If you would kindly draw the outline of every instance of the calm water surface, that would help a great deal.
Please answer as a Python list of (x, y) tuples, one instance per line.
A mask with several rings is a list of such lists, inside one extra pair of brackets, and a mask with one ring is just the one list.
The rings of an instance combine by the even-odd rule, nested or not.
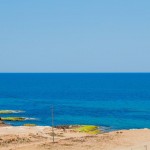
[(38, 120), (28, 120), (24, 122), (7, 122), (13, 125), (21, 125), (27, 123), (35, 123), (39, 125), (51, 125), (51, 115), (50, 111), (51, 105), (54, 105), (55, 123), (56, 125), (65, 124), (91, 124), (103, 126), (111, 130), (114, 129), (145, 128), (150, 128), (150, 74), (113, 74), (109, 73), (107, 74), (0, 74), (0, 109), (22, 110), (25, 111), (24, 113), (7, 115), (0, 115), (3, 116), (18, 116), (30, 118), (35, 118)]

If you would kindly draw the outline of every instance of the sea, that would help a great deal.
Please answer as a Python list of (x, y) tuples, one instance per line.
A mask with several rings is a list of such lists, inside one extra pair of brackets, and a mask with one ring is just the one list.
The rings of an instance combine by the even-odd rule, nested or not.
[(31, 124), (33, 123), (37, 125), (44, 126), (51, 126), (52, 114), (52, 110), (54, 114), (54, 125), (96, 125), (106, 130), (133, 129), (146, 128), (150, 128), (150, 73), (0, 73), (0, 110), (18, 110), (22, 112), (11, 114), (0, 114), (0, 117), (25, 117), (26, 121), (6, 122), (12, 125), (17, 126), (30, 123)]

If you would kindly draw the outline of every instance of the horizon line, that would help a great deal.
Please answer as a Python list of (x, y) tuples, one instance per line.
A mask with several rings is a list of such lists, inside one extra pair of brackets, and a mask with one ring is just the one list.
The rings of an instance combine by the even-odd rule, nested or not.
[(150, 73), (150, 72), (0, 72), (0, 74), (101, 74), (99, 73), (104, 74), (110, 73), (117, 74), (125, 74), (126, 73), (127, 74), (132, 73), (130, 74), (138, 73), (142, 73), (140, 74), (145, 73)]

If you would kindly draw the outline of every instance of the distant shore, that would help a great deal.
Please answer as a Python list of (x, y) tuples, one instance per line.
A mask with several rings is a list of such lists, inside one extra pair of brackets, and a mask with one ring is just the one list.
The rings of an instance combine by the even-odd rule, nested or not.
[(7, 149), (16, 150), (48, 150), (46, 149), (57, 150), (59, 149), (64, 150), (88, 150), (86, 149), (93, 150), (129, 150), (133, 149), (138, 150), (144, 149), (144, 146), (150, 147), (150, 130), (148, 129), (130, 130), (123, 130), (97, 134), (81, 132), (78, 131), (73, 129), (54, 128), (54, 137), (55, 143), (52, 142), (52, 128), (47, 126), (35, 126), (31, 127), (27, 126), (20, 126), (16, 127), (12, 126), (7, 126), (5, 127), (0, 127), (0, 149), (3, 150), (9, 150)]

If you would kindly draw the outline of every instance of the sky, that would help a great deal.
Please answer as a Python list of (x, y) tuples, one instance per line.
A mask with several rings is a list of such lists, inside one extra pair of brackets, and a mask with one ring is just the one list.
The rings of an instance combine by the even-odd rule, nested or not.
[(150, 0), (0, 0), (0, 72), (150, 72)]

